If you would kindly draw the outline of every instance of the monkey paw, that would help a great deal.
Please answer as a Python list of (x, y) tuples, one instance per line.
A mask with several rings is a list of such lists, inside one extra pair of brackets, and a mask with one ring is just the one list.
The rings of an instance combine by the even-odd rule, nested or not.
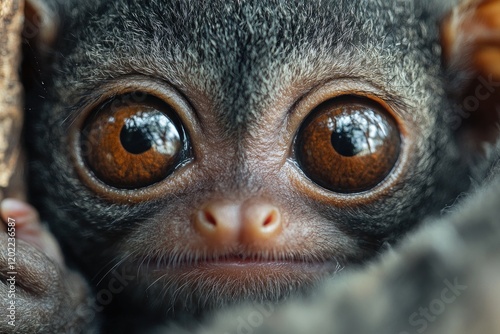
[(59, 247), (54, 237), (42, 227), (35, 209), (21, 201), (6, 199), (0, 205), (2, 221), (0, 225), (4, 231), (0, 233), (0, 299), (2, 303), (0, 310), (0, 333), (80, 333), (87, 325), (84, 317), (86, 310), (85, 306), (88, 302), (89, 291), (82, 277), (70, 271), (64, 267), (63, 260)]

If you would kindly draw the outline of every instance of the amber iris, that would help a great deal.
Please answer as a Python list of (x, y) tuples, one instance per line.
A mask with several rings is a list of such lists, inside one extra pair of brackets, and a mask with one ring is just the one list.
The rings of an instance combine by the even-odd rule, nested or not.
[(86, 123), (82, 131), (81, 144), (82, 155), (95, 176), (105, 183), (117, 188), (128, 189), (134, 189), (149, 186), (166, 178), (178, 164), (184, 145), (183, 133), (178, 122), (174, 121), (173, 112), (167, 105), (154, 101), (149, 101), (136, 104), (127, 104), (113, 103), (121, 99), (118, 97), (102, 106)]
[(310, 179), (319, 185), (329, 190), (340, 193), (357, 193), (370, 190), (382, 182), (392, 171), (398, 159), (401, 148), (401, 137), (397, 124), (391, 115), (381, 106), (367, 98), (343, 97), (335, 99), (328, 100), (317, 107), (306, 120), (299, 132), (296, 143), (296, 149), (297, 159), (301, 168)]

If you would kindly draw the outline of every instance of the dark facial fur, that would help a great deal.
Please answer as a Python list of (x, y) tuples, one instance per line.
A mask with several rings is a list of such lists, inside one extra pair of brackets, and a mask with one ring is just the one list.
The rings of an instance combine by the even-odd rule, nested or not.
[[(235, 289), (237, 282), (213, 281), (185, 285), (179, 276), (157, 283), (141, 265), (171, 264), (168, 259), (178, 255), (191, 262), (203, 258), (202, 254), (182, 249), (168, 252), (161, 247), (179, 236), (166, 233), (187, 226), (192, 211), (211, 198), (268, 198), (286, 211), (288, 223), (297, 232), (303, 224), (316, 229), (301, 241), (300, 252), (323, 259), (329, 258), (341, 268), (349, 263), (362, 261), (376, 254), (385, 241), (392, 243), (426, 216), (437, 214), (467, 188), (472, 168), (443, 117), (453, 107), (444, 90), (444, 75), (440, 62), (437, 22), (444, 11), (441, 4), (394, 0), (390, 1), (320, 1), (204, 2), (185, 2), (75, 1), (53, 4), (61, 19), (57, 40), (47, 58), (42, 85), (28, 94), (28, 138), (30, 150), (32, 197), (73, 261), (96, 283), (106, 284), (110, 268), (123, 266), (138, 277), (128, 286), (132, 291), (117, 296), (116, 301), (131, 310), (136, 304), (149, 311), (209, 308), (244, 299), (280, 299), (309, 282), (279, 274), (267, 281), (248, 282), (246, 291)], [(109, 85), (137, 80), (174, 87), (190, 103), (196, 114), (200, 134), (193, 137), (206, 140), (192, 144), (211, 148), (211, 154), (178, 183), (174, 181), (163, 196), (144, 201), (115, 201), (111, 196), (98, 195), (82, 183), (75, 170), (69, 139), (74, 124), (85, 107), (97, 99)], [(288, 155), (292, 140), (281, 145), (285, 130), (295, 106), (309, 92), (326, 85), (337, 85), (348, 90), (366, 90), (392, 105), (407, 129), (405, 166), (391, 188), (373, 200), (343, 209), (322, 197), (307, 196), (295, 188), (292, 181), (277, 176), (280, 168), (296, 169), (295, 162)], [(277, 257), (299, 252), (290, 241), (290, 247), (281, 247)]]

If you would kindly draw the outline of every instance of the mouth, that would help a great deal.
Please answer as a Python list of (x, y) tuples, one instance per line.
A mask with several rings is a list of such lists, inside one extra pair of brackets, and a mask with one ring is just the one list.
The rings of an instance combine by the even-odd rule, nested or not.
[(144, 257), (137, 263), (137, 258), (128, 263), (132, 265), (130, 273), (137, 273), (137, 285), (134, 285), (133, 291), (143, 291), (149, 296), (161, 296), (159, 303), (181, 307), (188, 306), (194, 310), (200, 307), (204, 311), (242, 301), (278, 301), (298, 292), (306, 291), (327, 277), (333, 276), (343, 268), (342, 262), (333, 257), (326, 257), (285, 254), (281, 256), (277, 254), (228, 252), (222, 255), (196, 256), (192, 253), (164, 256)]
[(235, 266), (239, 267), (258, 266), (291, 266), (308, 267), (312, 266), (314, 267), (326, 265), (329, 262), (323, 261), (299, 260), (292, 258), (277, 258), (256, 256), (234, 255), (226, 255), (218, 257), (206, 259), (196, 260), (190, 263), (184, 263), (185, 266), (217, 267), (224, 266)]
[(225, 254), (225, 255), (209, 257), (180, 257), (175, 260), (171, 259), (149, 259), (145, 261), (150, 269), (152, 268), (154, 273), (163, 273), (167, 272), (178, 273), (195, 273), (202, 276), (239, 277), (245, 280), (251, 277), (273, 275), (271, 276), (303, 277), (307, 276), (322, 277), (340, 271), (342, 268), (341, 264), (335, 259), (327, 259), (317, 258), (313, 259), (304, 257), (286, 256), (274, 256), (259, 254)]

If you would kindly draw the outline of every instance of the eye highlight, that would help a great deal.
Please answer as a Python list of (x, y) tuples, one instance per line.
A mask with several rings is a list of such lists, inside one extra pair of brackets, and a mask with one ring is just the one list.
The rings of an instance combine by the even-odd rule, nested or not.
[(179, 164), (187, 147), (187, 142), (183, 129), (174, 112), (167, 104), (152, 97), (138, 103), (129, 103), (120, 105), (120, 100), (129, 101), (130, 97), (126, 95), (117, 97), (103, 104), (86, 122), (83, 128), (81, 138), (81, 149), (85, 162), (97, 178), (111, 186), (123, 189), (134, 189), (149, 186), (166, 178)]
[(358, 193), (372, 189), (380, 183), (390, 174), (399, 158), (401, 147), (401, 136), (396, 122), (390, 114), (381, 106), (369, 99), (358, 97), (345, 96), (326, 101), (317, 107), (306, 120), (299, 131), (296, 141), (295, 151), (298, 162), (301, 168), (310, 179), (319, 185), (329, 190), (340, 193)]

